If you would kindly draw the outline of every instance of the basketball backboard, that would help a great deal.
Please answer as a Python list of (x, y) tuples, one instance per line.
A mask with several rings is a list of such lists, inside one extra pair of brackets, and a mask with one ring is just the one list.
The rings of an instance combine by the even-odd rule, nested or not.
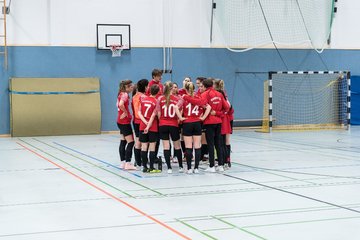
[(124, 50), (130, 50), (131, 48), (130, 35), (130, 25), (128, 24), (97, 24), (97, 49), (100, 50), (110, 50), (112, 45), (122, 45)]

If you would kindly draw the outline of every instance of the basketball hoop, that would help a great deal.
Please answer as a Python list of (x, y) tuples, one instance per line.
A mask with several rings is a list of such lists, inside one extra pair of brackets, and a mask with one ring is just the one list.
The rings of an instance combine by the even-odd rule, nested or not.
[(112, 52), (112, 57), (121, 57), (122, 50), (124, 49), (123, 46), (124, 45), (110, 45), (110, 49)]

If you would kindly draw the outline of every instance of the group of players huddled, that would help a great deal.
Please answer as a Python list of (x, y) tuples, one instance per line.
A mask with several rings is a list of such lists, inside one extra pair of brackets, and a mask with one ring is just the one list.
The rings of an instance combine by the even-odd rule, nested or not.
[[(223, 80), (217, 79), (200, 77), (196, 78), (197, 91), (189, 76), (183, 80), (183, 89), (178, 89), (177, 83), (169, 82), (161, 83), (162, 71), (155, 68), (152, 72), (152, 80), (140, 79), (135, 87), (131, 80), (123, 80), (120, 84), (117, 101), (118, 114), (117, 121), (121, 136), (119, 151), (121, 162), (121, 168), (128, 170), (138, 170), (131, 162), (132, 154), (134, 148), (135, 165), (142, 166), (143, 173), (158, 173), (162, 171), (162, 162), (157, 156), (161, 138), (163, 146), (163, 153), (167, 167), (167, 173), (172, 173), (171, 158), (171, 139), (174, 150), (174, 156), (178, 160), (179, 172), (184, 172), (183, 163), (183, 154), (186, 160), (188, 174), (199, 173), (199, 163), (208, 153), (209, 159), (209, 165), (205, 172), (221, 172), (231, 167), (230, 156), (231, 149), (230, 144), (230, 136), (232, 132), (233, 110), (227, 98)], [(215, 148), (218, 164), (215, 168)], [(133, 117), (128, 109), (131, 103)], [(192, 169), (192, 161), (194, 157), (195, 163)], [(133, 94), (130, 102), (129, 93)], [(135, 133), (135, 142), (133, 134), (133, 128)]]

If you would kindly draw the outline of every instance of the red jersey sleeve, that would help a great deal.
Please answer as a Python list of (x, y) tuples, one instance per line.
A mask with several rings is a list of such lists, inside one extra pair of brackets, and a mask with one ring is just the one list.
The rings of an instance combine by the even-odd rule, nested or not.
[(222, 103), (223, 111), (225, 112), (229, 111), (230, 107), (230, 105), (228, 101), (222, 96)]
[(207, 95), (208, 94), (204, 93), (198, 98), (194, 98), (190, 96), (186, 95), (184, 96), (184, 100), (190, 102), (192, 104), (200, 106), (204, 106), (208, 103), (207, 100)]
[(125, 102), (129, 99), (128, 93), (124, 92), (126, 93), (122, 94), (120, 101), (121, 100)]

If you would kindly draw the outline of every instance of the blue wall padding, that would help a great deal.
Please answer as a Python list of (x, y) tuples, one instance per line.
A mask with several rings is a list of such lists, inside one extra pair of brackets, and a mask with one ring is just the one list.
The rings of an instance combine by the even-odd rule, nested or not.
[[(222, 48), (173, 48), (173, 71), (172, 80), (178, 83), (181, 88), (183, 77), (188, 76), (194, 78), (198, 76), (221, 78), (225, 80), (226, 89), (235, 111), (235, 119), (243, 120), (252, 119), (262, 119), (263, 111), (263, 81), (267, 79), (267, 74), (262, 72), (274, 71), (345, 70), (351, 71), (352, 75), (360, 75), (360, 50), (325, 50), (321, 55), (310, 49), (279, 49), (284, 64), (275, 49), (257, 49), (243, 53), (236, 53)], [(138, 48), (134, 47), (129, 51), (123, 51), (122, 57), (112, 59), (110, 51), (97, 51), (95, 47), (73, 47), (16, 46), (8, 48), (8, 58), (9, 66), (7, 70), (0, 68), (0, 134), (6, 134), (10, 133), (8, 80), (13, 77), (64, 78), (99, 77), (100, 81), (102, 120), (101, 131), (117, 130), (116, 119), (117, 112), (116, 103), (119, 82), (123, 79), (130, 79), (135, 82), (142, 78), (151, 78), (151, 72), (153, 68), (163, 68), (162, 48)], [(170, 80), (170, 74), (163, 75), (163, 81)], [(0, 66), (3, 66), (3, 58), (0, 58)], [(242, 73), (244, 72), (258, 72), (256, 73)], [(354, 112), (357, 107), (353, 105)]]
[(351, 76), (351, 124), (354, 125), (360, 125), (360, 76)]

